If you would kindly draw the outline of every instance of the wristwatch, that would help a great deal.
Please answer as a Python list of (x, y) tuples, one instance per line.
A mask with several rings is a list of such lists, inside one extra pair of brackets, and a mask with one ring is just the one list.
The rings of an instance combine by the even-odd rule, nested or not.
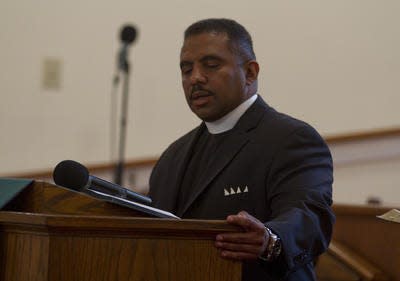
[(265, 252), (261, 255), (259, 257), (261, 260), (269, 262), (275, 260), (280, 255), (282, 248), (281, 242), (280, 238), (267, 227), (265, 225), (266, 232), (268, 235), (268, 241), (267, 246)]

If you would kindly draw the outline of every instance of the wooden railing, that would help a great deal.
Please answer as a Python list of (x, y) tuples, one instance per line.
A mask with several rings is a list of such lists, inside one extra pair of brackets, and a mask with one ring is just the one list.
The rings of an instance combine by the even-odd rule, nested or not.
[(386, 208), (366, 206), (335, 205), (334, 210), (337, 220), (334, 228), (333, 241), (326, 253), (321, 256), (317, 263), (317, 270), (320, 281), (341, 280), (372, 280), (376, 281), (387, 280), (400, 280), (400, 224), (386, 221), (375, 217), (388, 211), (391, 208)]
[(319, 281), (350, 281), (354, 280), (367, 281), (385, 281), (390, 280), (387, 274), (364, 257), (350, 249), (350, 248), (341, 243), (336, 241), (332, 241), (326, 253), (319, 257), (316, 266), (316, 271)]
[[(352, 133), (326, 136), (325, 141), (331, 146), (343, 143), (360, 141), (383, 138), (400, 136), (400, 128), (390, 128), (388, 129), (383, 129)], [(128, 160), (125, 164), (126, 169), (133, 169), (145, 167), (153, 167), (157, 161), (159, 157), (151, 157), (147, 158), (132, 160)], [(52, 169), (46, 169), (46, 170), (30, 172), (18, 173), (7, 175), (7, 177), (24, 178), (42, 179), (47, 178), (51, 178), (52, 174)], [(115, 163), (103, 163), (97, 164), (87, 165), (88, 169), (93, 173), (104, 173), (102, 172), (113, 170), (115, 166)]]

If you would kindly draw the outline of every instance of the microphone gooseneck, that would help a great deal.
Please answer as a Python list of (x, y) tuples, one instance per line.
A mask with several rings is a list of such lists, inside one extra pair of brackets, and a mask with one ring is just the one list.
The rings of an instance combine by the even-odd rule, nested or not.
[(88, 169), (78, 162), (71, 160), (65, 160), (57, 164), (53, 172), (53, 176), (54, 182), (58, 185), (90, 196), (102, 201), (133, 209), (143, 214), (163, 218), (167, 218), (180, 219), (173, 214), (151, 206), (152, 201), (149, 197), (142, 195), (118, 185), (90, 175)]
[(72, 160), (64, 160), (56, 166), (53, 172), (53, 179), (56, 184), (76, 191), (87, 193), (98, 192), (109, 195), (146, 204), (151, 204), (152, 201), (149, 197), (142, 195), (118, 185), (107, 181), (89, 174), (88, 168), (77, 162)]

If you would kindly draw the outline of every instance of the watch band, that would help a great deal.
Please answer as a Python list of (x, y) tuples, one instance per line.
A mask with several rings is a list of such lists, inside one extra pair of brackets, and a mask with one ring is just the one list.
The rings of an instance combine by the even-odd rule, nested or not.
[(266, 232), (268, 235), (268, 241), (267, 246), (265, 252), (261, 255), (258, 257), (262, 260), (269, 262), (275, 260), (280, 254), (282, 249), (281, 242), (280, 238), (267, 227), (265, 225)]

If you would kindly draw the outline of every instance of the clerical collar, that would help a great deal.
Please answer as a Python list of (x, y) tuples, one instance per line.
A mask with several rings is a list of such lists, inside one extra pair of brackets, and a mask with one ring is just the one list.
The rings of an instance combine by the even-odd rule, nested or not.
[(209, 133), (213, 134), (217, 134), (225, 132), (233, 128), (236, 124), (240, 118), (250, 106), (254, 103), (258, 96), (257, 93), (249, 98), (233, 110), (221, 118), (215, 121), (211, 122), (205, 122), (206, 125), (209, 132)]

